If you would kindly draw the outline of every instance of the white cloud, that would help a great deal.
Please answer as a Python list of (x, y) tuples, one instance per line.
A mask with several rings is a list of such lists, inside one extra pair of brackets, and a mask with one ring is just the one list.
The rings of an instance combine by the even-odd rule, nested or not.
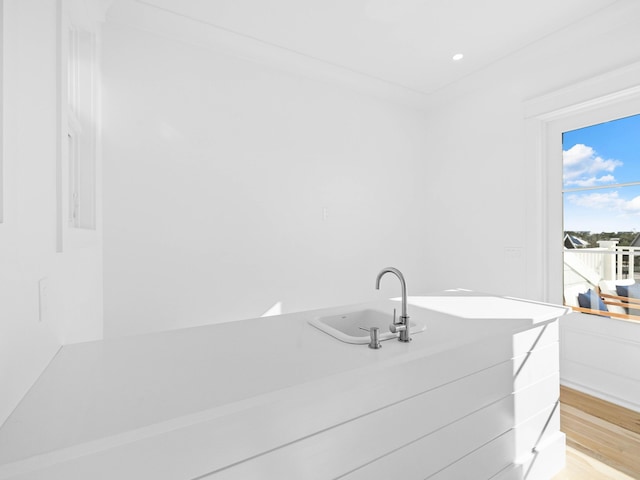
[(604, 209), (618, 213), (636, 215), (640, 214), (640, 195), (628, 200), (619, 197), (618, 191), (606, 193), (574, 194), (567, 197), (569, 202), (575, 205), (592, 209)]
[(624, 164), (620, 160), (610, 159), (606, 160), (599, 156), (593, 148), (583, 144), (576, 144), (568, 150), (563, 151), (563, 179), (565, 186), (572, 186), (585, 187), (606, 184), (615, 182), (615, 178), (612, 174), (616, 168)]
[(630, 200), (624, 202), (623, 206), (623, 210), (627, 213), (636, 214), (640, 214), (640, 196), (638, 196)]
[(582, 144), (576, 144), (568, 150), (563, 151), (563, 163), (565, 167), (569, 167), (580, 163), (590, 158), (596, 154), (593, 148)]
[(618, 210), (624, 200), (620, 199), (617, 190), (616, 192), (604, 193), (596, 193), (577, 195), (578, 194), (569, 195), (568, 199), (572, 204), (583, 207), (598, 209), (613, 209)]
[(605, 175), (601, 177), (592, 177), (584, 179), (576, 180), (565, 180), (565, 186), (588, 187), (610, 183), (615, 182), (615, 177), (612, 175)]

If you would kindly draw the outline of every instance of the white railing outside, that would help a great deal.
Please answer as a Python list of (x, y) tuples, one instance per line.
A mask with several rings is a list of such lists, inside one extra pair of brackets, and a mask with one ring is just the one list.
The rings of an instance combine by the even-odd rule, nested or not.
[[(616, 246), (616, 262), (617, 268), (616, 275), (616, 279), (631, 278), (635, 278), (635, 258), (640, 255), (640, 247), (634, 247)], [(624, 272), (625, 265), (627, 268), (627, 273)]]
[(590, 273), (593, 272), (593, 274), (602, 279), (610, 275), (611, 268), (609, 264), (616, 259), (615, 258), (612, 251), (600, 248), (584, 248), (580, 249), (565, 249), (564, 253), (566, 258), (566, 262), (570, 264), (579, 273), (586, 278), (591, 277)]
[(618, 280), (630, 278), (635, 278), (636, 274), (635, 263), (635, 258), (640, 256), (640, 247), (618, 246), (616, 241), (609, 241), (605, 242), (600, 242), (600, 247), (596, 248), (564, 249), (565, 262), (570, 264), (574, 270), (576, 265), (583, 265), (584, 272), (576, 272), (587, 278), (591, 278), (595, 274), (602, 280)]

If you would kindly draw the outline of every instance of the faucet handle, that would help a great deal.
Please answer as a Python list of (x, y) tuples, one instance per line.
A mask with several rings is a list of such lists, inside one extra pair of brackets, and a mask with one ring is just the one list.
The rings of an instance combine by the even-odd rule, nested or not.
[(402, 320), (399, 322), (396, 321), (396, 310), (394, 307), (393, 312), (393, 321), (391, 325), (389, 327), (390, 332), (393, 333), (398, 333), (406, 329), (406, 326), (404, 326)]
[(396, 334), (394, 333), (399, 333), (403, 331), (407, 330), (407, 326), (401, 323), (398, 324), (394, 323), (389, 326), (389, 328), (390, 332)]

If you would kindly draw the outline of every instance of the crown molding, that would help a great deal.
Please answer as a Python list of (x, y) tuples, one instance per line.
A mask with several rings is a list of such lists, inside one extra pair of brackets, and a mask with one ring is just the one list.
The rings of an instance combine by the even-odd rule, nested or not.
[(598, 107), (619, 100), (623, 100), (640, 94), (640, 61), (569, 86), (529, 100), (524, 102), (524, 118), (536, 118), (547, 121), (559, 117)]
[(223, 55), (228, 55), (268, 67), (346, 87), (360, 93), (420, 110), (427, 108), (430, 102), (430, 96), (403, 86), (389, 82), (282, 47), (247, 36), (137, 0), (114, 0), (107, 13), (107, 22), (117, 24), (173, 39), (210, 50)]

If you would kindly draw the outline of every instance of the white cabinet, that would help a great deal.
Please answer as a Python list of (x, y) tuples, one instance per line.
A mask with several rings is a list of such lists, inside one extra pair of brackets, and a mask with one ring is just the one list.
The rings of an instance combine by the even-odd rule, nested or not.
[[(562, 468), (564, 461), (564, 436), (559, 430), (559, 408), (558, 335), (557, 322), (552, 323), (510, 336), (502, 335), (462, 348), (449, 358), (428, 356), (396, 367), (394, 374), (413, 386), (407, 389), (407, 397), (348, 421), (328, 427), (311, 435), (205, 477), (212, 480), (238, 480), (250, 478), (287, 478), (364, 480), (398, 478), (405, 480), (473, 478), (477, 480), (503, 477), (533, 480), (545, 480)], [(426, 372), (440, 361), (453, 361), (461, 356), (475, 360), (461, 376), (436, 386), (421, 378), (420, 371)], [(497, 359), (485, 352), (503, 351), (508, 357)], [(381, 381), (386, 373), (380, 372)]]
[[(564, 314), (564, 308), (491, 298), (483, 303), (496, 307), (491, 316), (485, 308), (473, 318), (469, 302), (459, 317), (441, 310), (461, 307), (454, 298), (416, 297), (413, 308), (425, 308), (433, 323), (407, 343), (387, 340), (379, 350), (341, 342), (307, 324), (311, 316), (340, 313), (342, 307), (209, 326), (180, 331), (65, 347), (0, 432), (0, 479), (28, 480), (123, 479), (185, 480), (282, 479), (452, 479), (547, 480), (564, 466), (564, 436), (559, 430), (558, 316)], [(374, 305), (392, 313), (395, 302)]]

